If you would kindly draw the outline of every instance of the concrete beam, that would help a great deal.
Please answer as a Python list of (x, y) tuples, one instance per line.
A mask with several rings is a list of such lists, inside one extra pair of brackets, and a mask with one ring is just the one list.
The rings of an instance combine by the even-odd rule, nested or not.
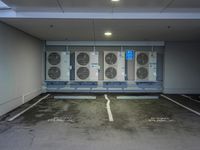
[(53, 45), (62, 46), (60, 45), (65, 46), (95, 46), (93, 45), (98, 46), (165, 46), (165, 42), (161, 41), (96, 41), (95, 43), (92, 41), (46, 41), (46, 45)]
[(65, 13), (59, 12), (16, 12), (12, 10), (1, 10), (0, 13), (0, 18), (17, 18), (21, 19), (25, 18), (36, 19), (60, 19), (200, 19), (200, 12), (192, 13), (168, 13), (158, 13), (160, 12), (152, 13), (132, 13), (119, 13), (115, 12), (105, 13), (101, 12), (97, 13), (92, 13), (78, 12), (80, 13), (72, 12)]

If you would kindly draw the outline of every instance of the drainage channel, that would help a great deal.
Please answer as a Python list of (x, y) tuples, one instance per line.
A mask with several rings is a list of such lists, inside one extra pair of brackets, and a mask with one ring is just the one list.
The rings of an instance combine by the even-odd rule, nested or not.
[(186, 95), (182, 95), (182, 97), (187, 98), (189, 100), (191, 100), (195, 102), (200, 103), (200, 101), (195, 99), (191, 97)]
[(51, 95), (49, 94), (47, 94), (47, 95), (43, 97), (33, 104), (24, 110), (12, 117), (7, 120), (10, 122), (21, 116), (23, 114), (35, 106), (39, 103), (44, 100)]
[(193, 108), (190, 108), (184, 105), (169, 97), (165, 95), (161, 94), (161, 98), (162, 97), (172, 102), (185, 109), (199, 116), (200, 116), (200, 112), (197, 111), (192, 109)]

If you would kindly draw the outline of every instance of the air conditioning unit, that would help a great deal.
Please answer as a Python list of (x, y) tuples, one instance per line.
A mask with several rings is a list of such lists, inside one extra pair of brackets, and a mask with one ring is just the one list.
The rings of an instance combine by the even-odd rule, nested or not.
[(113, 51), (105, 51), (104, 54), (104, 80), (107, 81), (124, 81), (125, 79), (125, 52)]
[(56, 51), (50, 51), (46, 52), (46, 80), (49, 81), (69, 81), (70, 79), (70, 52)]
[(155, 82), (157, 79), (157, 53), (155, 52), (139, 51), (136, 52), (135, 66), (136, 70), (135, 73), (136, 81), (142, 81), (140, 82), (149, 81)]
[(98, 52), (81, 51), (76, 51), (75, 54), (75, 81), (98, 81), (98, 73), (99, 69), (98, 60), (99, 57)]

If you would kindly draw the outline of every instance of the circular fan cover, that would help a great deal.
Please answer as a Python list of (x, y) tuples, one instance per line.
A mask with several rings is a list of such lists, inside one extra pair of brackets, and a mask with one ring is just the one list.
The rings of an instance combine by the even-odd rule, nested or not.
[(60, 55), (57, 53), (51, 53), (48, 57), (48, 62), (52, 65), (58, 65), (60, 63), (61, 59)]
[(90, 60), (89, 55), (86, 53), (80, 53), (79, 55), (78, 53), (77, 60), (77, 61), (79, 65), (83, 65), (84, 66), (88, 64)]
[(59, 78), (61, 74), (61, 72), (59, 68), (57, 67), (51, 67), (48, 71), (48, 76), (52, 79), (54, 80)]
[(137, 72), (137, 77), (142, 80), (146, 79), (148, 76), (148, 70), (146, 68), (142, 67), (138, 69)]
[(113, 53), (108, 53), (105, 58), (106, 63), (110, 65), (112, 65), (116, 63), (117, 62), (117, 58), (115, 54)]
[(147, 54), (145, 53), (140, 53), (137, 57), (137, 61), (139, 65), (146, 65), (148, 63), (149, 59)]
[(77, 71), (77, 76), (82, 80), (84, 80), (88, 78), (90, 74), (89, 69), (86, 67), (80, 67)]
[(117, 75), (117, 72), (115, 68), (111, 67), (110, 67), (106, 69), (105, 73), (106, 77), (110, 79), (114, 79)]

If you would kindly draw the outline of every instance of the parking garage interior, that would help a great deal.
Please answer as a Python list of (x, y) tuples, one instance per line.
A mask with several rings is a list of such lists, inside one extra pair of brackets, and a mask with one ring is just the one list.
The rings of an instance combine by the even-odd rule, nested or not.
[(72, 1), (68, 0), (0, 0), (0, 150), (47, 150), (96, 150), (100, 149), (121, 150), (199, 150), (200, 128), (200, 16), (200, 2), (193, 0), (103, 0), (76, 0)]

